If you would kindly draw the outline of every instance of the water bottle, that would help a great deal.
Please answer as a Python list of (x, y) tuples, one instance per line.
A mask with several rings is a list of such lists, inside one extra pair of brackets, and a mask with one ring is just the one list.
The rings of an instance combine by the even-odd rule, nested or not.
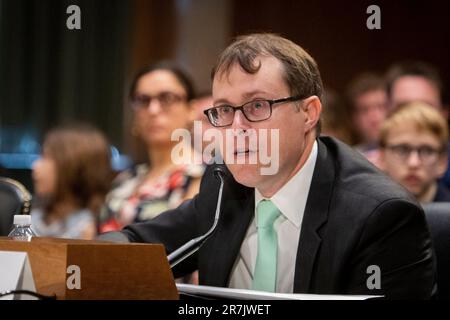
[(14, 239), (14, 240), (23, 241), (31, 241), (32, 236), (36, 236), (35, 232), (32, 230), (31, 225), (31, 216), (29, 215), (14, 215), (14, 226), (13, 230), (9, 233), (8, 237), (10, 237)]

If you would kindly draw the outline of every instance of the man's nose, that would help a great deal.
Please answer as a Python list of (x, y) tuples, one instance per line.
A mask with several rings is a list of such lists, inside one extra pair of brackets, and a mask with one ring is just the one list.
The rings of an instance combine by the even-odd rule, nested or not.
[(234, 114), (234, 116), (232, 126), (233, 129), (239, 129), (246, 130), (250, 128), (250, 123), (245, 116), (242, 111), (243, 110), (236, 110)]
[(384, 110), (379, 106), (371, 106), (367, 112), (367, 118), (371, 120), (373, 122), (379, 122), (385, 119), (385, 113)]
[(385, 115), (384, 111), (380, 108), (382, 107), (377, 107), (373, 109), (370, 115), (370, 117), (379, 121), (384, 119)]
[(412, 150), (407, 159), (407, 163), (409, 166), (413, 166), (415, 167), (420, 165), (421, 164), (421, 160), (419, 154), (420, 153), (416, 150)]

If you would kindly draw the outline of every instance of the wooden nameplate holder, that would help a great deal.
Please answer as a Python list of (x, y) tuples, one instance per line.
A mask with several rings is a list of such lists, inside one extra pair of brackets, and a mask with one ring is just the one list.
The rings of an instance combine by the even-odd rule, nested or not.
[[(44, 295), (56, 295), (57, 299), (179, 299), (178, 293), (170, 267), (168, 263), (164, 247), (159, 244), (121, 244), (98, 241), (75, 240), (35, 237), (29, 242), (16, 241), (6, 238), (0, 238), (0, 251), (26, 251), (29, 258), (37, 292)], [(80, 288), (73, 288), (74, 284), (78, 284)]]

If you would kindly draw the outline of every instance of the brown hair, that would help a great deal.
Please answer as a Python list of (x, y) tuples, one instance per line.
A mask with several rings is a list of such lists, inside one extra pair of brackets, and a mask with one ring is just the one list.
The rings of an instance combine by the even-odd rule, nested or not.
[[(236, 63), (246, 72), (253, 75), (259, 71), (261, 64), (255, 62), (256, 58), (260, 56), (271, 56), (280, 61), (285, 71), (283, 76), (290, 90), (292, 95), (306, 97), (316, 95), (320, 100), (322, 97), (323, 85), (319, 70), (315, 61), (303, 48), (291, 41), (275, 34), (263, 33), (259, 34), (252, 34), (237, 37), (235, 41), (224, 50), (219, 57), (217, 65), (213, 69), (211, 75), (212, 80), (216, 76), (228, 75), (232, 66)], [(318, 135), (320, 127), (318, 123), (317, 130)]]
[(65, 200), (68, 196), (74, 198), (80, 208), (85, 208), (89, 209), (94, 213), (98, 213), (103, 202), (104, 198), (110, 187), (112, 176), (111, 161), (109, 144), (101, 132), (94, 128), (86, 124), (73, 124), (56, 128), (47, 133), (43, 145), (46, 153), (54, 160), (56, 168), (56, 188), (55, 193), (49, 202), (46, 207), (48, 213), (54, 205)]
[(218, 62), (212, 73), (212, 80), (217, 74), (221, 75), (229, 72), (233, 64), (238, 63), (247, 73), (256, 74), (262, 65), (255, 63), (255, 59), (259, 56), (273, 56), (281, 62), (285, 71), (284, 78), (291, 91), (292, 95), (308, 96), (315, 95), (321, 98), (322, 94), (323, 86), (319, 70), (315, 60), (303, 49), (298, 45), (291, 41), (280, 36), (273, 34), (261, 33), (263, 34), (253, 34), (237, 37), (235, 41), (223, 51), (219, 58)]
[(137, 85), (139, 81), (143, 76), (148, 74), (152, 72), (161, 70), (171, 72), (182, 86), (185, 91), (187, 100), (190, 101), (196, 97), (196, 91), (192, 80), (189, 74), (185, 71), (176, 63), (168, 60), (163, 60), (149, 65), (144, 67), (137, 72), (132, 79), (129, 91), (129, 99), (132, 99), (136, 92)]
[(438, 138), (441, 145), (442, 152), (446, 152), (448, 143), (449, 133), (448, 126), (445, 119), (442, 116), (434, 107), (422, 102), (412, 102), (401, 105), (390, 114), (383, 124), (380, 131), (380, 147), (386, 147), (388, 135), (391, 130), (405, 123), (409, 123), (415, 126), (420, 131), (429, 132)]

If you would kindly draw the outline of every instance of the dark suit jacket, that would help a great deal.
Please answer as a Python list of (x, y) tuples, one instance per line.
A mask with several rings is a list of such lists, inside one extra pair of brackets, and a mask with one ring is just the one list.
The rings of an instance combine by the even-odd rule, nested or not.
[[(297, 254), (294, 284), (294, 293), (340, 294), (383, 294), (390, 298), (430, 298), (434, 284), (435, 264), (430, 236), (423, 211), (414, 198), (346, 145), (331, 138), (322, 137), (318, 140), (318, 155), (302, 223)], [(225, 184), (220, 222), (215, 232), (196, 254), (176, 267), (174, 274), (178, 276), (191, 272), (198, 268), (200, 284), (226, 287), (248, 227), (254, 215), (254, 190), (240, 185), (228, 174)], [(212, 167), (208, 167), (203, 178), (199, 194), (191, 200), (185, 202), (176, 209), (163, 213), (151, 221), (130, 225), (122, 231), (130, 241), (163, 243), (169, 253), (193, 238), (205, 233), (213, 224), (219, 181), (213, 175)], [(373, 265), (380, 267), (381, 288), (369, 290), (366, 282), (375, 283), (369, 277), (375, 273), (367, 268)]]

